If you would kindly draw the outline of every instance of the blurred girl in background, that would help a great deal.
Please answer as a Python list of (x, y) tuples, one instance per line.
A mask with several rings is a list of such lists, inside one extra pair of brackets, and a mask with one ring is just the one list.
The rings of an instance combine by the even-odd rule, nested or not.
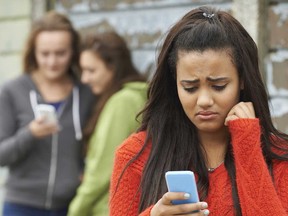
[(105, 32), (87, 38), (84, 43), (80, 59), (82, 74), (81, 80), (90, 86), (94, 94), (99, 97), (99, 101), (95, 107), (93, 116), (90, 120), (85, 132), (86, 139), (89, 140), (88, 151), (83, 181), (77, 192), (77, 194), (69, 208), (69, 216), (89, 216), (93, 215), (98, 216), (108, 216), (108, 195), (115, 149), (121, 142), (137, 129), (140, 124), (136, 120), (136, 116), (143, 107), (146, 100), (147, 88), (145, 78), (137, 71), (132, 62), (130, 52), (123, 38), (114, 32)]
[[(79, 36), (66, 16), (51, 11), (34, 23), (27, 42), (27, 46), (24, 56), (24, 74), (7, 83), (2, 87), (0, 95), (0, 165), (9, 167), (9, 174), (7, 182), (3, 216), (43, 216), (47, 215), (62, 216), (67, 215), (68, 205), (73, 197), (79, 184), (83, 166), (82, 153), (82, 128), (88, 118), (94, 97), (89, 88), (80, 83), (78, 78), (79, 68)], [(50, 122), (43, 116), (37, 116), (37, 108), (39, 104), (51, 105), (56, 111), (56, 121)]]

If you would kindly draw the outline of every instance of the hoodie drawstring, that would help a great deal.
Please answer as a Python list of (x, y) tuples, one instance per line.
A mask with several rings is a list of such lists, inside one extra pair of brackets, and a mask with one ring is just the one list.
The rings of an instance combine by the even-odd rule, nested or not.
[(82, 138), (82, 134), (80, 118), (80, 110), (79, 105), (80, 107), (79, 89), (78, 87), (74, 87), (73, 90), (73, 105), (72, 109), (73, 115), (73, 123), (75, 132), (75, 136), (76, 140), (81, 140)]
[(34, 117), (36, 117), (36, 107), (38, 104), (37, 99), (37, 95), (35, 91), (36, 90), (31, 90), (29, 93), (31, 106), (34, 114)]

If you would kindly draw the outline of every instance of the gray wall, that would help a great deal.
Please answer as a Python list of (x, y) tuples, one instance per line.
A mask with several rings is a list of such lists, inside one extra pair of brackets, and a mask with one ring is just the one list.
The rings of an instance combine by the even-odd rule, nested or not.
[(232, 5), (232, 0), (219, 0), (215, 1), (201, 0), (147, 0), (137, 0), (123, 1), (107, 0), (103, 1), (99, 0), (92, 0), (88, 1), (84, 0), (79, 0), (77, 1), (56, 1), (55, 8), (59, 11), (68, 14), (73, 22), (75, 27), (79, 29), (82, 35), (86, 35), (88, 33), (99, 31), (104, 31), (109, 29), (113, 29), (126, 38), (132, 52), (135, 65), (139, 68), (141, 72), (150, 74), (153, 71), (157, 54), (156, 49), (169, 27), (182, 17), (183, 15), (194, 7), (207, 4), (212, 4), (219, 8), (226, 10), (230, 10)]
[(267, 41), (268, 53), (265, 59), (266, 73), (266, 81), (271, 98), (271, 110), (275, 121), (275, 125), (283, 131), (288, 132), (288, 0), (281, 0), (277, 1), (270, 1), (268, 12), (267, 29), (268, 27), (268, 39)]
[(0, 0), (0, 56), (0, 84), (5, 80), (15, 76), (20, 72), (21, 66), (21, 61), (20, 57), (26, 37), (30, 27), (30, 18), (32, 6), (30, 0)]
[(120, 35), (124, 36), (132, 51), (135, 64), (143, 73), (149, 74), (153, 73), (155, 62), (157, 55), (157, 48), (169, 27), (187, 12), (194, 7), (201, 5), (212, 5), (232, 13), (245, 27), (259, 46), (260, 66), (263, 73), (263, 77), (271, 96), (271, 110), (275, 125), (283, 131), (288, 132), (288, 34), (288, 0), (179, 0), (123, 0), (119, 1), (115, 0), (83, 0), (65, 1), (55, 0), (55, 9), (68, 15), (79, 30), (82, 35), (93, 32), (111, 29), (116, 30)]

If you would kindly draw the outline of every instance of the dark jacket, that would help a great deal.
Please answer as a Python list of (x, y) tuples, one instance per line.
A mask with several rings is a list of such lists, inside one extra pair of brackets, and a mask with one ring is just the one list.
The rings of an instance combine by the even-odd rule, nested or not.
[(89, 88), (76, 81), (72, 93), (65, 101), (58, 114), (58, 119), (61, 129), (58, 133), (44, 138), (38, 139), (33, 137), (27, 125), (35, 118), (35, 106), (40, 103), (45, 103), (34, 83), (29, 75), (21, 75), (21, 76), (4, 84), (0, 90), (0, 166), (8, 166), (9, 170), (9, 174), (6, 186), (6, 194), (5, 201), (48, 209), (55, 209), (67, 207), (69, 203), (75, 194), (76, 189), (80, 182), (79, 177), (82, 171), (82, 130), (89, 115), (94, 101), (94, 97)]

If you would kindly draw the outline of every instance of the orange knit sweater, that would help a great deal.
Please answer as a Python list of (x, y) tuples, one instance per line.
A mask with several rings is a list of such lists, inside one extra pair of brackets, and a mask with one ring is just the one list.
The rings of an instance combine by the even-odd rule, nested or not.
[[(260, 128), (258, 119), (238, 119), (229, 122), (229, 129), (231, 133), (236, 170), (236, 179), (241, 208), (243, 216), (277, 216), (288, 216), (288, 162), (283, 162), (275, 161), (273, 166), (274, 178), (274, 184), (266, 165), (260, 146)], [(131, 164), (122, 177), (115, 196), (110, 201), (110, 216), (136, 216), (139, 202), (139, 195), (135, 196), (141, 180), (142, 171), (149, 155), (151, 146), (150, 145), (136, 161)], [(233, 204), (231, 192), (231, 186), (227, 171), (222, 163), (222, 165), (209, 174), (209, 184), (210, 184), (208, 196), (205, 201), (208, 203), (211, 216), (233, 216)], [(146, 136), (146, 132), (140, 132), (129, 137), (117, 150), (114, 165), (114, 169), (111, 181), (110, 195), (114, 194), (119, 177), (123, 169), (127, 163), (142, 147)], [(140, 216), (149, 216), (152, 206), (141, 213)]]

